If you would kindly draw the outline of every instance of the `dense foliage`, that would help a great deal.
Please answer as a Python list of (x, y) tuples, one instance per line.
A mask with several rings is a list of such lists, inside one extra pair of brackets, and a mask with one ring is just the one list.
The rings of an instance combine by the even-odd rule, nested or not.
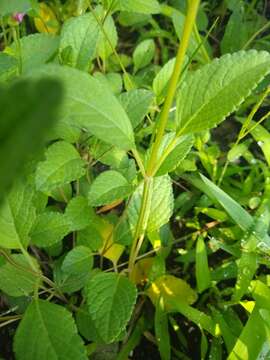
[(24, 360), (79, 360), (178, 359), (245, 360), (270, 359), (270, 238), (268, 234), (270, 217), (270, 129), (269, 116), (270, 32), (270, 8), (267, 1), (217, 0), (206, 1), (192, 0), (52, 0), (41, 2), (34, 0), (0, 0), (0, 263), (0, 358)]

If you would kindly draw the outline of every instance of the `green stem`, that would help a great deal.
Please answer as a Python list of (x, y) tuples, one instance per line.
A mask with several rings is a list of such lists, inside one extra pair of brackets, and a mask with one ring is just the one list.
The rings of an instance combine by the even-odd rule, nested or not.
[(176, 92), (178, 83), (182, 70), (190, 38), (193, 30), (200, 1), (201, 0), (190, 0), (187, 14), (185, 21), (183, 35), (177, 54), (175, 65), (172, 76), (170, 80), (168, 91), (158, 124), (156, 138), (153, 145), (145, 177), (144, 178), (144, 185), (142, 199), (139, 216), (135, 232), (129, 259), (129, 264), (128, 268), (130, 277), (131, 277), (136, 259), (137, 255), (138, 255), (143, 242), (148, 220), (151, 203), (151, 199), (153, 187), (153, 176), (156, 169), (156, 163), (161, 142), (168, 122), (169, 114)]
[(174, 98), (177, 88), (178, 83), (184, 63), (186, 53), (195, 22), (200, 0), (192, 0), (190, 2), (187, 15), (185, 19), (184, 29), (182, 39), (177, 53), (175, 65), (173, 73), (169, 85), (168, 92), (160, 117), (156, 137), (150, 157), (147, 172), (148, 176), (151, 176), (158, 155), (158, 151), (166, 128), (168, 120), (170, 109), (173, 103)]
[(16, 45), (18, 56), (18, 61), (19, 75), (23, 74), (22, 73), (22, 57), (21, 44), (19, 36), (19, 28), (17, 25), (16, 27), (12, 27), (12, 33), (14, 41)]
[(138, 242), (141, 243), (145, 232), (148, 219), (149, 209), (150, 204), (151, 206), (151, 198), (152, 192), (153, 178), (151, 177), (145, 177), (144, 182), (143, 192), (142, 199), (139, 216), (136, 227), (134, 236), (131, 250), (129, 260), (129, 267), (128, 265), (129, 273), (130, 278), (132, 273), (132, 272), (136, 259), (136, 255), (138, 252)]

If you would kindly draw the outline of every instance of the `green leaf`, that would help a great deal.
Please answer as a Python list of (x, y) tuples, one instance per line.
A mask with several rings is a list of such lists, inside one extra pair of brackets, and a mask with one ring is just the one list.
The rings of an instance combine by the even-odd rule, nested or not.
[[(257, 142), (263, 152), (265, 159), (267, 162), (268, 166), (270, 166), (270, 134), (268, 130), (261, 125), (257, 123), (254, 121), (250, 121), (247, 130), (251, 130), (250, 133)], [(253, 129), (253, 130), (250, 129), (254, 128)]]
[(221, 189), (205, 177), (202, 175), (200, 175), (203, 182), (205, 186), (206, 194), (210, 196), (210, 198), (214, 198), (226, 211), (235, 222), (239, 226), (245, 231), (249, 231), (253, 225), (254, 222), (252, 216), (246, 211), (234, 200)]
[(207, 251), (204, 240), (202, 236), (199, 236), (197, 240), (196, 247), (196, 279), (198, 291), (200, 293), (202, 292), (211, 286), (211, 280), (210, 273), (208, 265), (208, 258)]
[(81, 245), (86, 246), (92, 250), (92, 251), (96, 251), (102, 247), (103, 243), (103, 239), (101, 234), (99, 230), (95, 226), (94, 222), (91, 224), (86, 228), (84, 230), (78, 231), (77, 236), (77, 245)]
[(238, 270), (237, 281), (235, 286), (235, 290), (233, 296), (233, 301), (237, 302), (240, 301), (243, 296), (247, 291), (251, 281), (253, 278), (256, 272), (258, 266), (257, 261), (257, 256), (256, 252), (249, 252), (243, 251), (240, 259), (237, 265), (238, 266)]
[(21, 171), (26, 161), (31, 155), (39, 150), (42, 146), (48, 130), (53, 125), (57, 118), (57, 108), (60, 102), (62, 93), (59, 83), (54, 80), (43, 79), (37, 82), (29, 81), (19, 81), (8, 88), (0, 88), (0, 115), (1, 119), (0, 128), (0, 161), (1, 165), (0, 180), (0, 203), (2, 197), (10, 185)]
[(175, 58), (173, 58), (168, 61), (161, 69), (157, 74), (154, 79), (153, 82), (153, 90), (159, 102), (165, 97), (169, 82), (171, 78), (175, 64)]
[[(12, 263), (6, 263), (0, 267), (0, 289), (7, 294), (14, 297), (26, 296), (34, 292), (35, 286), (37, 286), (40, 281), (38, 276), (32, 273), (32, 269), (23, 255), (19, 254), (14, 254), (10, 256)], [(32, 260), (35, 261), (35, 259)]]
[(78, 179), (85, 174), (84, 161), (80, 157), (79, 153), (72, 145), (64, 141), (60, 141), (53, 144), (47, 149), (46, 154), (46, 160), (39, 163), (36, 173), (36, 184), (37, 190), (44, 192), (49, 192), (53, 190), (62, 185), (69, 183)]
[(53, 275), (53, 280), (60, 291), (64, 293), (71, 294), (80, 290), (86, 285), (89, 280), (91, 272), (91, 267), (86, 268), (85, 266), (84, 271), (84, 272), (77, 273), (65, 272), (62, 267), (63, 264), (65, 259), (64, 257), (61, 257), (54, 262)]
[(91, 61), (95, 58), (98, 40), (99, 32), (99, 28), (97, 23), (93, 14), (88, 13), (83, 15), (71, 18), (68, 19), (64, 24), (61, 31), (60, 47), (59, 48), (60, 53), (70, 50), (70, 55), (68, 59), (68, 65), (75, 67), (79, 69), (87, 71)]
[(87, 295), (87, 301), (89, 308), (89, 312), (100, 337), (107, 343), (110, 343), (117, 339), (117, 338), (125, 328), (131, 316), (136, 299), (137, 293), (135, 286), (125, 277), (121, 275), (112, 273), (101, 273), (93, 277), (88, 284), (86, 289)]
[(151, 105), (154, 97), (152, 92), (148, 90), (142, 89), (134, 89), (120, 95), (119, 100), (127, 114), (132, 124), (133, 128), (136, 128), (142, 121), (148, 112)]
[(13, 56), (11, 56), (3, 52), (0, 52), (0, 81), (5, 81), (13, 77), (17, 74), (18, 68), (18, 63), (17, 59)]
[(63, 307), (43, 300), (36, 300), (28, 307), (18, 328), (15, 335), (14, 348), (16, 359), (21, 360), (71, 360), (86, 360), (88, 359), (82, 339), (79, 337), (75, 323), (70, 312)]
[(85, 197), (81, 196), (77, 196), (77, 197), (72, 198), (70, 202), (68, 204), (65, 211), (65, 215), (67, 220), (70, 224), (70, 229), (71, 231), (75, 231), (82, 230), (86, 228), (90, 225), (94, 215), (93, 211), (88, 205), (87, 200)]
[(191, 321), (201, 328), (207, 331), (212, 335), (215, 336), (216, 334), (216, 325), (212, 318), (199, 310), (188, 305), (186, 302), (177, 300), (171, 300), (171, 305), (173, 309), (173, 311), (176, 311), (180, 313), (186, 317)]
[[(95, 11), (96, 15), (101, 23), (104, 31), (100, 31), (98, 41), (97, 52), (98, 56), (105, 60), (113, 53), (118, 41), (118, 37), (116, 28), (113, 17), (101, 7), (97, 6), (94, 11)], [(105, 32), (106, 36), (104, 34)], [(99, 27), (100, 29), (100, 24)]]
[(88, 74), (69, 67), (53, 65), (47, 65), (37, 72), (38, 75), (46, 74), (62, 81), (65, 92), (64, 103), (61, 109), (62, 111), (61, 117), (62, 121), (66, 126), (71, 128), (75, 127), (84, 128), (100, 139), (104, 141), (117, 146), (125, 150), (128, 150), (134, 147), (134, 138), (132, 126), (123, 108), (108, 88), (103, 85), (96, 79)]
[(31, 3), (30, 0), (1, 0), (0, 7), (0, 15), (3, 16), (18, 12), (24, 12), (28, 11), (31, 7)]
[(55, 212), (45, 212), (38, 216), (30, 234), (32, 243), (40, 247), (46, 248), (58, 243), (70, 232), (70, 228), (69, 223), (63, 214)]
[(178, 129), (181, 134), (206, 130), (213, 127), (225, 119), (231, 113), (237, 109), (244, 100), (256, 87), (270, 71), (270, 56), (267, 52), (251, 50), (246, 52), (242, 51), (232, 54), (228, 54), (218, 59), (216, 59), (194, 72), (189, 72), (186, 76), (178, 93), (177, 110), (177, 118), (176, 118)]
[[(152, 193), (151, 197), (149, 201), (149, 215), (147, 227), (147, 231), (150, 232), (157, 230), (163, 225), (168, 222), (173, 212), (173, 203), (174, 203), (172, 190), (172, 186), (171, 181), (169, 176), (165, 175), (154, 178), (152, 188)], [(142, 197), (143, 187), (143, 182), (137, 188), (133, 194), (129, 203), (128, 210), (127, 210), (129, 222), (132, 229), (135, 229), (138, 220)]]
[(164, 302), (162, 297), (161, 296), (157, 304), (155, 312), (155, 334), (158, 344), (159, 351), (161, 358), (161, 360), (170, 360), (171, 358), (171, 349), (169, 332), (168, 323), (168, 318), (166, 313), (164, 309)]
[(135, 49), (133, 56), (134, 65), (135, 69), (134, 70), (135, 72), (142, 68), (146, 66), (151, 62), (154, 57), (155, 53), (155, 44), (153, 40), (152, 39), (148, 39), (141, 42), (139, 44)]
[(118, 6), (119, 10), (123, 11), (140, 13), (145, 14), (157, 14), (161, 12), (161, 9), (159, 4), (157, 0), (146, 0), (148, 1), (142, 0), (118, 0), (119, 5)]
[(92, 268), (93, 264), (93, 257), (91, 252), (89, 248), (84, 246), (78, 246), (74, 248), (66, 255), (66, 256), (62, 264), (62, 270), (66, 273), (70, 275), (74, 274), (77, 275), (87, 272)]
[(258, 359), (267, 359), (270, 354), (270, 350), (269, 341), (267, 337), (266, 331), (264, 326), (262, 326), (263, 320), (260, 314), (258, 306), (255, 306), (243, 330), (234, 347), (228, 357), (228, 360), (235, 360)]
[(59, 43), (59, 37), (43, 33), (45, 34), (34, 34), (23, 37), (20, 40), (20, 51), (16, 43), (12, 43), (8, 51), (18, 59), (21, 58), (22, 66), (22, 73), (27, 73), (31, 71), (35, 68), (37, 68), (46, 63), (56, 54), (58, 49)]
[[(171, 172), (177, 168), (189, 153), (191, 149), (194, 142), (193, 135), (188, 134), (178, 138), (173, 148), (169, 154), (162, 163), (157, 173), (158, 176), (167, 174), (167, 173)], [(162, 142), (160, 146), (158, 155), (160, 159), (161, 159), (167, 147), (170, 143), (175, 137), (175, 132), (169, 133), (164, 136)]]
[(27, 184), (25, 179), (20, 180), (15, 183), (10, 193), (1, 205), (0, 210), (0, 246), (5, 248), (14, 249), (21, 249), (22, 247), (26, 248), (30, 242), (29, 233), (36, 219), (36, 213), (33, 201), (35, 195), (34, 190), (31, 185)]
[(130, 194), (132, 190), (132, 186), (128, 182), (125, 177), (118, 172), (113, 170), (109, 170), (102, 173), (95, 179), (90, 188), (88, 195), (88, 200), (90, 205), (95, 206), (99, 206), (113, 203), (115, 201), (120, 199), (124, 199), (126, 197)]

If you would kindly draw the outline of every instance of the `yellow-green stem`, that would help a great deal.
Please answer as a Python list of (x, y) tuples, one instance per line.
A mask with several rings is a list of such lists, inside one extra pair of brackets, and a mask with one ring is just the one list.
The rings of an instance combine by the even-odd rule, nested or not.
[(169, 114), (174, 98), (177, 88), (178, 83), (184, 63), (186, 53), (188, 48), (189, 42), (193, 29), (195, 22), (200, 0), (191, 0), (189, 4), (188, 11), (185, 21), (183, 34), (179, 48), (177, 53), (175, 65), (171, 79), (169, 85), (167, 96), (161, 113), (157, 130), (156, 138), (152, 149), (149, 161), (147, 171), (148, 176), (152, 176), (152, 172), (158, 155), (158, 151), (167, 125)]
[(200, 1), (201, 0), (190, 0), (187, 15), (185, 21), (183, 35), (177, 54), (174, 70), (170, 81), (167, 95), (161, 114), (157, 128), (157, 133), (155, 141), (153, 145), (144, 181), (143, 193), (139, 216), (133, 240), (133, 242), (129, 260), (129, 276), (131, 277), (136, 259), (142, 245), (146, 229), (149, 213), (149, 208), (151, 200), (151, 196), (153, 187), (153, 176), (156, 169), (156, 164), (158, 157), (158, 153), (160, 146), (168, 121), (170, 109), (173, 103), (179, 79), (183, 68), (185, 57), (187, 51), (190, 38), (193, 30)]

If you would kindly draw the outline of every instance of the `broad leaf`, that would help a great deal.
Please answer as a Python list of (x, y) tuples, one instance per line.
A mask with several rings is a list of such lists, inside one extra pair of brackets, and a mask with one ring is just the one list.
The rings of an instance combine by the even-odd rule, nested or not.
[(229, 54), (214, 60), (197, 71), (188, 73), (178, 93), (177, 110), (177, 115), (176, 119), (177, 123), (178, 131), (182, 134), (210, 129), (225, 119), (231, 113), (236, 110), (246, 97), (250, 95), (252, 91), (270, 71), (270, 56), (267, 52), (251, 50), (246, 52), (242, 51), (233, 54)]
[(100, 174), (94, 181), (91, 186), (88, 195), (89, 204), (93, 206), (99, 206), (109, 204), (117, 200), (126, 198), (130, 194), (132, 190), (132, 186), (128, 182), (125, 177), (118, 172), (113, 170), (109, 170)]
[(75, 127), (80, 128), (84, 128), (95, 136), (104, 141), (117, 146), (126, 150), (130, 149), (134, 147), (134, 139), (132, 125), (121, 105), (108, 88), (103, 85), (96, 79), (88, 74), (69, 67), (53, 65), (48, 65), (36, 72), (35, 76), (46, 74), (62, 81), (65, 92), (64, 103), (62, 107), (61, 123), (72, 129)]
[(154, 79), (153, 82), (153, 90), (158, 100), (163, 100), (161, 99), (165, 97), (167, 88), (168, 88), (169, 81), (172, 75), (175, 64), (175, 58), (173, 58), (168, 61), (161, 69), (157, 74)]
[(20, 51), (17, 46), (16, 43), (12, 43), (11, 47), (7, 51), (14, 55), (17, 59), (21, 58), (22, 66), (22, 73), (26, 73), (31, 71), (36, 68), (48, 62), (57, 52), (59, 44), (59, 37), (47, 34), (34, 34), (20, 38)]
[(89, 271), (92, 268), (93, 264), (93, 257), (91, 252), (89, 248), (84, 246), (78, 246), (74, 248), (66, 255), (66, 256), (62, 264), (62, 270), (66, 273), (70, 275), (74, 274), (75, 275), (79, 275)]
[(9, 88), (0, 88), (0, 115), (1, 119), (0, 128), (0, 161), (1, 165), (0, 180), (0, 199), (23, 167), (25, 162), (33, 153), (41, 148), (48, 131), (57, 119), (57, 108), (60, 102), (62, 93), (59, 83), (54, 80), (48, 80), (44, 79), (38, 82), (20, 81), (15, 83)]
[(155, 54), (155, 44), (153, 40), (152, 39), (148, 39), (141, 42), (136, 48), (133, 54), (134, 68), (135, 66), (135, 72), (144, 67), (148, 65), (152, 60)]
[(70, 232), (70, 228), (69, 223), (64, 215), (60, 213), (54, 212), (44, 212), (38, 216), (30, 234), (31, 238), (31, 242), (37, 246), (46, 248), (58, 243)]
[[(64, 293), (71, 294), (80, 290), (86, 285), (89, 280), (91, 272), (91, 267), (85, 267), (83, 272), (77, 273), (79, 272), (72, 272), (75, 270), (74, 266), (71, 272), (67, 271), (67, 272), (63, 270), (63, 265), (65, 258), (61, 257), (54, 263), (53, 275), (53, 279), (57, 287), (60, 291)], [(69, 265), (71, 263), (68, 261)]]
[(185, 281), (172, 275), (163, 275), (155, 280), (150, 286), (147, 290), (147, 294), (150, 298), (154, 305), (157, 306), (160, 297), (162, 297), (164, 302), (164, 306), (166, 310), (171, 309), (170, 301), (180, 301), (185, 302), (188, 304), (193, 304), (197, 299), (197, 295), (195, 291), (191, 288), (189, 284)]
[[(173, 210), (173, 200), (172, 185), (169, 176), (165, 175), (154, 178), (151, 191), (152, 192), (151, 197), (149, 200), (149, 207), (148, 218), (147, 231), (150, 232), (155, 231), (168, 222), (172, 214)], [(128, 208), (128, 218), (132, 229), (135, 229), (138, 220), (142, 197), (143, 189), (143, 183), (141, 183), (133, 194), (130, 201)]]
[(37, 189), (46, 193), (51, 191), (58, 187), (66, 184), (76, 180), (83, 176), (85, 172), (84, 166), (84, 162), (77, 151), (72, 145), (64, 141), (60, 141), (55, 143), (48, 148), (46, 152), (46, 160), (39, 163), (36, 173), (36, 185)]
[(132, 124), (133, 128), (135, 128), (141, 123), (143, 119), (149, 111), (151, 105), (154, 97), (152, 92), (148, 90), (142, 89), (136, 89), (129, 91), (120, 95), (119, 99), (129, 118)]
[[(34, 292), (35, 286), (37, 286), (40, 280), (39, 279), (38, 274), (33, 274), (32, 270), (24, 256), (20, 254), (12, 254), (11, 257), (13, 263), (7, 263), (1, 266), (0, 267), (0, 289), (7, 294), (14, 297), (26, 296)], [(32, 260), (35, 261), (35, 259)]]
[(36, 218), (36, 212), (33, 204), (34, 194), (35, 196), (34, 189), (24, 179), (25, 183), (23, 185), (23, 180), (15, 183), (10, 193), (1, 205), (0, 208), (0, 246), (5, 248), (14, 249), (26, 248), (30, 241), (29, 234), (30, 231)]
[(1, 0), (0, 7), (0, 16), (3, 16), (18, 12), (24, 12), (28, 11), (31, 7), (31, 1), (29, 0)]
[(155, 14), (160, 13), (161, 9), (159, 4), (157, 0), (146, 0), (148, 1), (142, 0), (118, 0), (118, 8), (123, 11), (133, 12), (147, 14)]
[(70, 230), (73, 231), (83, 230), (84, 229), (91, 225), (94, 215), (93, 211), (88, 205), (87, 200), (85, 197), (81, 196), (76, 196), (78, 197), (71, 198), (73, 199), (69, 202), (65, 211), (65, 215), (67, 220), (70, 224)]
[[(169, 154), (164, 160), (161, 165), (156, 175), (164, 175), (167, 173), (171, 172), (177, 168), (189, 153), (191, 149), (194, 142), (193, 136), (189, 134), (176, 138), (175, 144), (173, 148)], [(175, 133), (168, 133), (163, 137), (161, 145), (159, 149), (159, 153), (158, 156), (161, 161), (164, 152), (167, 148), (173, 139), (175, 139)]]
[(21, 360), (45, 360), (49, 359), (54, 360), (87, 360), (88, 358), (82, 339), (78, 335), (75, 323), (70, 312), (63, 307), (43, 300), (35, 300), (27, 309), (15, 335), (14, 350), (16, 355), (16, 359)]
[(11, 56), (3, 52), (0, 52), (0, 81), (5, 81), (13, 77), (17, 74), (18, 68), (18, 63), (17, 59), (13, 56)]
[[(99, 31), (99, 27), (93, 15), (89, 13), (81, 16), (71, 18), (66, 21), (63, 26), (61, 33), (60, 46), (59, 50), (62, 57), (62, 61), (67, 64), (76, 68), (87, 71), (91, 60), (95, 57), (96, 53), (96, 49), (98, 40)], [(64, 58), (67, 57), (67, 60)]]
[(90, 281), (87, 287), (87, 300), (91, 317), (100, 337), (101, 337), (104, 342), (110, 343), (117, 339), (118, 337), (125, 328), (130, 318), (136, 299), (137, 294), (135, 286), (126, 278), (122, 275), (110, 273), (106, 274), (102, 273), (93, 277)]

